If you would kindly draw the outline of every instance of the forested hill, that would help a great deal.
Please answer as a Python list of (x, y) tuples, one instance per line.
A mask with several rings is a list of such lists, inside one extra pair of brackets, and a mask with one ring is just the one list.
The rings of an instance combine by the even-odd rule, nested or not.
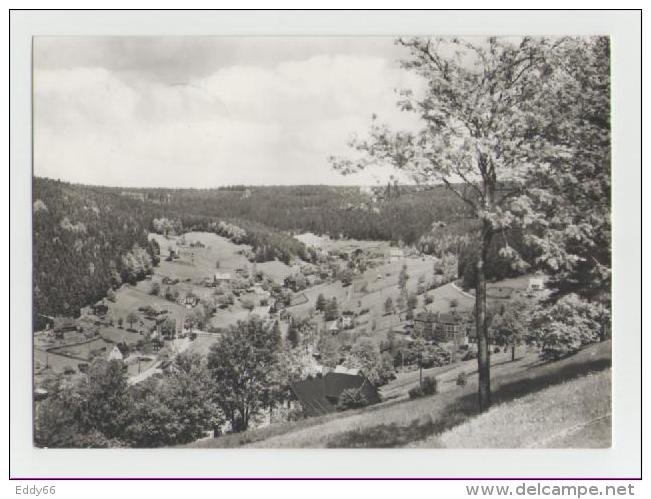
[(280, 230), (299, 232), (309, 231), (334, 237), (341, 236), (358, 239), (385, 240), (415, 244), (423, 233), (430, 230), (433, 221), (442, 221), (449, 223), (463, 219), (464, 204), (443, 186), (427, 187), (403, 186), (379, 189), (376, 195), (358, 187), (316, 186), (269, 186), (259, 187), (234, 186), (225, 188), (200, 190), (190, 189), (173, 190), (129, 189), (128, 194), (160, 203), (162, 198), (166, 202), (159, 206), (167, 218), (180, 218), (187, 227), (205, 217), (215, 217), (226, 220), (245, 220)]
[(133, 282), (144, 277), (156, 260), (156, 249), (149, 244), (147, 235), (150, 227), (153, 213), (144, 203), (119, 195), (117, 191), (93, 188), (44, 179), (34, 178), (33, 185), (33, 309), (35, 327), (43, 322), (43, 316), (64, 315), (77, 316), (81, 307), (91, 304), (106, 295), (107, 290), (126, 281)]
[(443, 222), (448, 233), (465, 234), (469, 229), (462, 202), (444, 187), (388, 186), (373, 191), (357, 187), (301, 186), (230, 187), (215, 189), (133, 189), (77, 185), (43, 178), (35, 178), (33, 186), (34, 252), (34, 317), (78, 314), (81, 307), (92, 304), (125, 281), (133, 282), (144, 277), (155, 263), (157, 248), (150, 246), (146, 234), (154, 229), (154, 219), (172, 221), (176, 231), (201, 230), (218, 231), (218, 223), (224, 222), (241, 228), (246, 237), (241, 240), (254, 248), (253, 258), (258, 261), (277, 259), (287, 262), (295, 257), (310, 259), (310, 252), (290, 234), (309, 231), (334, 237), (380, 240), (416, 244), (431, 230), (433, 222)]

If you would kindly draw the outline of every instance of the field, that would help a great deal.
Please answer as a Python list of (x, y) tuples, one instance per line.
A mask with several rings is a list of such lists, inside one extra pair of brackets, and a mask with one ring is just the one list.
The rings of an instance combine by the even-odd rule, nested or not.
[[(565, 447), (584, 444), (576, 435), (590, 435), (588, 445), (592, 447), (606, 447), (610, 445), (610, 428), (607, 423), (610, 411), (610, 380), (611, 346), (609, 341), (587, 347), (574, 356), (555, 362), (541, 362), (534, 352), (528, 352), (513, 363), (505, 354), (492, 356), (493, 409), (480, 416), (477, 407), (475, 361), (461, 363), (453, 369), (438, 373), (439, 394), (421, 399), (408, 400), (404, 396), (364, 409), (265, 427), (242, 434), (198, 441), (190, 446), (205, 448), (239, 446), (272, 448), (293, 447), (476, 447)], [(509, 421), (511, 411), (524, 431), (510, 434)], [(461, 388), (455, 384), (456, 376), (461, 369), (469, 375), (467, 385)], [(392, 382), (398, 394), (417, 383), (416, 378), (397, 389), (400, 379)]]

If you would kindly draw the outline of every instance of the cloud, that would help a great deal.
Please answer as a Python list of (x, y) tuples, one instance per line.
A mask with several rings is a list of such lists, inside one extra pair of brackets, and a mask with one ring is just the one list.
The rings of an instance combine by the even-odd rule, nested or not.
[(374, 183), (389, 172), (380, 170), (352, 178), (344, 178), (329, 168), (326, 158), (331, 154), (347, 154), (346, 143), (351, 133), (365, 131), (374, 112), (394, 126), (415, 127), (414, 119), (396, 109), (394, 88), (420, 85), (418, 78), (396, 67), (390, 59), (373, 55), (339, 54), (317, 54), (298, 60), (284, 60), (272, 65), (227, 65), (207, 74), (197, 75), (175, 83), (101, 67), (34, 68), (35, 112), (35, 174), (86, 183), (129, 186), (204, 187), (232, 184)]

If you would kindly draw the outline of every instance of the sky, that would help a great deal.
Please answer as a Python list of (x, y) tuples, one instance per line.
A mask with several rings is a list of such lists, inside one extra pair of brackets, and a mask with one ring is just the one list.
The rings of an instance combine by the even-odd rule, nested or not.
[(398, 67), (404, 49), (394, 45), (392, 38), (354, 38), (96, 37), (35, 37), (33, 48), (34, 116), (34, 175), (87, 184), (138, 187), (185, 187), (204, 188), (236, 184), (259, 185), (303, 184), (360, 185), (384, 184), (395, 171), (379, 166), (346, 178), (331, 168), (326, 158), (355, 154), (346, 146), (353, 133), (364, 135), (374, 114), (395, 128), (413, 128), (418, 125), (413, 116), (397, 110), (395, 88), (418, 88), (422, 83), (418, 77)]

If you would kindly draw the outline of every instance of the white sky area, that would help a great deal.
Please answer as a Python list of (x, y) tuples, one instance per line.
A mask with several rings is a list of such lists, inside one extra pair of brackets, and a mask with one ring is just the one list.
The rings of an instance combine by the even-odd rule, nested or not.
[(204, 188), (235, 184), (269, 185), (290, 184), (372, 185), (386, 183), (393, 170), (377, 167), (346, 178), (331, 168), (326, 158), (331, 155), (354, 155), (346, 144), (354, 132), (364, 135), (374, 114), (397, 129), (416, 127), (413, 115), (397, 110), (395, 88), (416, 88), (422, 84), (416, 76), (400, 68), (398, 62), (406, 50), (393, 44), (392, 38), (333, 38), (107, 37), (38, 37), (34, 39), (34, 175), (88, 184), (139, 187), (187, 187)]

